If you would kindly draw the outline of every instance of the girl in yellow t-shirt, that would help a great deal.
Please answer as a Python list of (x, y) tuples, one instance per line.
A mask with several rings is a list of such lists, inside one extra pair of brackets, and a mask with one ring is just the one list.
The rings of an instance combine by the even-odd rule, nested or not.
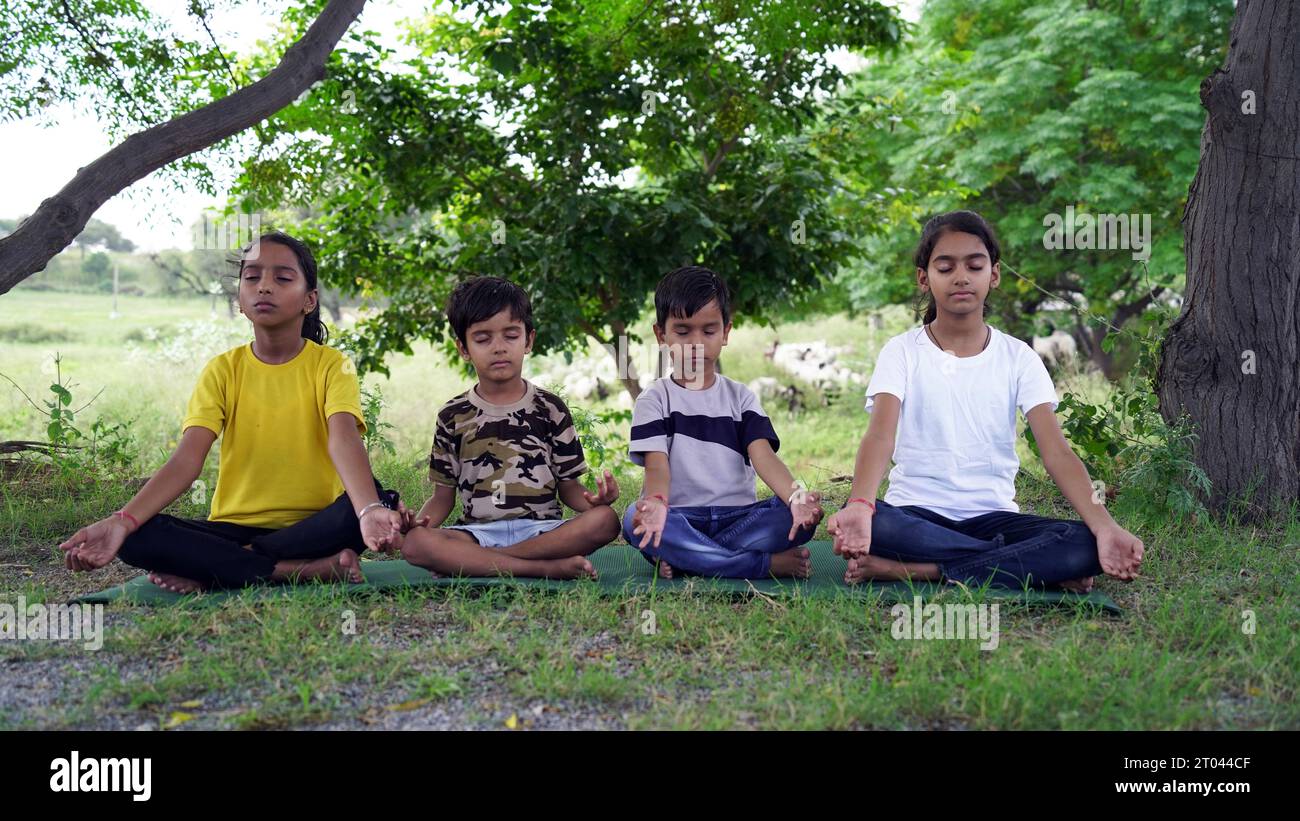
[[(373, 476), (360, 434), (365, 431), (355, 369), (343, 354), (324, 345), (327, 336), (319, 315), (316, 261), (306, 244), (281, 232), (271, 232), (251, 244), (240, 257), (238, 298), (240, 310), (253, 323), (254, 341), (218, 355), (205, 366), (187, 407), (181, 440), (171, 458), (120, 511), (82, 529), (61, 545), (71, 570), (90, 570), (105, 566), (115, 557), (148, 571), (151, 581), (181, 594), (208, 587), (235, 587), (267, 581), (328, 580), (363, 581), (356, 550), (392, 550), (399, 544), (403, 519), (395, 492), (383, 488)], [(198, 479), (207, 455), (217, 436), (222, 436), (218, 477), (208, 520), (187, 520), (159, 513)]]

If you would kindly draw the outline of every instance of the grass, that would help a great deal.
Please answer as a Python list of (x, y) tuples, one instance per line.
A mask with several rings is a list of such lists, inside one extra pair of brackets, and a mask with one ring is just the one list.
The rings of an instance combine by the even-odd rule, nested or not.
[[(66, 643), (0, 641), (0, 728), (150, 727), (171, 729), (396, 726), (705, 728), (960, 728), (981, 729), (1296, 728), (1299, 521), (1294, 517), (1262, 527), (1227, 521), (1144, 522), (1144, 500), (1121, 491), (1113, 512), (1149, 545), (1143, 576), (1134, 583), (1099, 582), (1127, 613), (1118, 619), (1070, 609), (1040, 610), (1002, 603), (999, 648), (982, 652), (975, 641), (895, 641), (889, 607), (847, 600), (648, 594), (606, 597), (586, 583), (559, 594), (515, 587), (408, 590), (382, 596), (321, 585), (306, 596), (268, 600), (234, 599), (204, 610), (108, 607), (104, 649), (94, 653)], [(105, 393), (86, 414), (135, 419), (142, 475), (162, 463), (201, 361), (145, 364), (124, 354), (128, 343), (152, 351), (144, 329), (208, 320), (207, 303), (120, 298), (121, 318), (108, 319), (108, 297), (18, 291), (0, 298), (0, 337), (5, 339), (4, 371), (31, 392), (42, 390), (41, 358), (58, 347), (86, 399), (103, 386)], [(0, 482), (0, 598), (58, 602), (135, 575), (119, 566), (76, 578), (62, 570), (55, 545), (76, 528), (120, 506), (133, 490), (108, 477), (47, 477)], [(389, 400), (384, 418), (395, 425), (396, 455), (376, 458), (376, 473), (410, 500), (424, 500), (423, 464), (433, 426), (429, 409), (468, 384), (425, 347), (413, 357), (393, 359), (393, 379), (372, 378)], [(836, 406), (771, 412), (791, 469), (838, 502), (848, 486), (829, 480), (849, 473), (865, 419), (855, 396)], [(849, 357), (866, 362), (907, 317), (892, 314), (879, 332), (843, 315), (785, 326), (776, 331), (784, 342), (816, 338), (855, 346)], [(778, 372), (762, 357), (771, 329), (736, 328), (724, 358), (727, 375), (744, 380)], [(1017, 495), (1026, 511), (1065, 516), (1071, 512), (1026, 449)], [(6, 382), (0, 397), (0, 439), (41, 438), (39, 419)], [(1105, 385), (1078, 373), (1058, 380), (1058, 388), (1104, 393)], [(640, 489), (636, 471), (615, 462), (624, 489), (620, 510)], [(204, 503), (184, 495), (169, 512), (203, 517)], [(204, 476), (212, 487), (215, 458)], [(1254, 633), (1242, 630), (1253, 612)]]

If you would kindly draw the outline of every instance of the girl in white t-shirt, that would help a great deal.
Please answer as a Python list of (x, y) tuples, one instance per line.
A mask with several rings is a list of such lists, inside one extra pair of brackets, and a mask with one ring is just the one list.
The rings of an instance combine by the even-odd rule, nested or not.
[[(880, 353), (867, 390), (866, 408), (872, 418), (859, 450), (849, 502), (827, 521), (835, 552), (849, 559), (844, 581), (852, 584), (868, 579), (952, 580), (974, 585), (1060, 587), (1081, 592), (1090, 590), (1099, 571), (1129, 581), (1136, 575), (1144, 551), (1142, 541), (1116, 523), (1094, 492), (1088, 473), (1063, 436), (1054, 412), (1058, 400), (1046, 369), (1030, 346), (985, 324), (987, 295), (1000, 282), (999, 245), (991, 225), (973, 211), (956, 211), (938, 215), (925, 224), (915, 258), (918, 286), (931, 297), (922, 326), (890, 339)], [(1023, 515), (1014, 500), (1014, 480), (1019, 464), (1015, 449), (1017, 407), (1023, 413), (1037, 441), (1045, 467), (1083, 521)], [(885, 499), (874, 498), (892, 457), (894, 465)]]

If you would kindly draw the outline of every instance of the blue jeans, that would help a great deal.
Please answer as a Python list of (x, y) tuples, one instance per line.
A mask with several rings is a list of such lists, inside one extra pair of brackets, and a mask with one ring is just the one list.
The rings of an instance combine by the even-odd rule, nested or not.
[[(777, 496), (750, 504), (737, 506), (678, 506), (669, 508), (659, 547), (655, 548), (652, 542), (640, 552), (651, 562), (661, 559), (675, 570), (692, 575), (738, 578), (763, 578), (769, 576), (771, 555), (806, 543), (814, 535), (811, 528), (799, 529), (793, 542), (787, 538), (794, 521), (788, 507)], [(623, 516), (623, 536), (634, 547), (639, 546), (644, 535), (634, 535), (632, 520), (638, 502), (633, 502)]]
[(956, 522), (918, 505), (895, 506), (878, 499), (872, 522), (870, 554), (902, 562), (937, 563), (945, 579), (958, 581), (975, 587), (987, 583), (1001, 587), (1048, 586), (1101, 573), (1095, 537), (1082, 521), (1056, 519), (1006, 511), (995, 511)]

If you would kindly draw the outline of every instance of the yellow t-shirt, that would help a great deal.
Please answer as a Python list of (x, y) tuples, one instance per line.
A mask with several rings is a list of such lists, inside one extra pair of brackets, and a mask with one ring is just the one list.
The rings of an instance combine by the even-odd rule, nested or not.
[(365, 433), (357, 375), (350, 361), (340, 352), (307, 339), (296, 358), (278, 365), (266, 364), (254, 356), (251, 343), (227, 351), (208, 362), (191, 397), (181, 429), (200, 425), (222, 437), (217, 482), (208, 520), (279, 529), (294, 524), (330, 505), (345, 490), (328, 453), (328, 417), (344, 411), (356, 416), (358, 431)]

